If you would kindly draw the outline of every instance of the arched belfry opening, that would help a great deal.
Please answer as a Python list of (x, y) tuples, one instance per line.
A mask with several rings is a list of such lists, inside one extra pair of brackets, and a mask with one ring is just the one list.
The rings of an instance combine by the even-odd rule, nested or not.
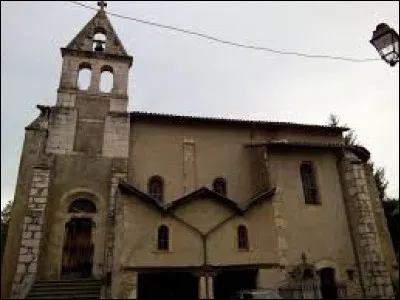
[(86, 62), (84, 62), (79, 65), (78, 70), (77, 82), (77, 86), (79, 90), (84, 91), (88, 90), (89, 87), (91, 82), (92, 72), (92, 68), (90, 64)]
[(93, 51), (98, 52), (104, 52), (106, 48), (106, 39), (107, 41), (106, 30), (102, 27), (98, 27), (94, 30), (93, 43)]
[(65, 230), (62, 260), (62, 269), (61, 276), (64, 278), (86, 278), (92, 276), (94, 247), (93, 236), (93, 230), (95, 226), (92, 215), (96, 212), (96, 206), (92, 201), (85, 199), (75, 199), (68, 208), (68, 212), (71, 216), (70, 220), (65, 225)]
[(102, 66), (100, 72), (100, 76), (99, 91), (103, 93), (110, 93), (113, 91), (114, 85), (114, 77), (113, 72), (114, 72), (112, 67), (107, 65), (103, 65), (105, 66)]

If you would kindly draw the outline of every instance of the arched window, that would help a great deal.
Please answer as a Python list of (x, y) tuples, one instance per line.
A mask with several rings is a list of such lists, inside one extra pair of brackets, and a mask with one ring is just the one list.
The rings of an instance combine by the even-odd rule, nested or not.
[(246, 226), (242, 225), (240, 225), (237, 230), (238, 248), (241, 250), (247, 250), (249, 249), (248, 234)]
[(154, 176), (150, 178), (148, 182), (148, 194), (155, 199), (160, 200), (158, 201), (163, 201), (163, 194), (164, 190), (163, 185), (163, 181), (161, 177), (159, 176)]
[(169, 228), (165, 225), (161, 225), (158, 229), (158, 241), (157, 246), (158, 250), (168, 250), (169, 248)]
[(306, 205), (307, 204), (317, 204), (319, 203), (317, 187), (315, 173), (312, 164), (309, 162), (303, 162), (300, 167), (300, 171), (303, 188), (304, 196)]
[(110, 93), (112, 91), (114, 83), (113, 80), (113, 71), (112, 67), (106, 65), (101, 68), (101, 72), (100, 79), (99, 88), (100, 92), (106, 93)]
[(96, 213), (96, 208), (95, 204), (91, 201), (86, 199), (76, 199), (78, 200), (74, 200), (69, 207), (68, 212), (71, 213)]
[(93, 39), (93, 51), (100, 52), (101, 52), (105, 51), (106, 41), (106, 32), (104, 28), (99, 27), (95, 29), (94, 34), (95, 32)]
[(216, 178), (213, 183), (213, 190), (218, 193), (224, 196), (226, 196), (227, 192), (226, 186), (226, 182), (225, 179), (221, 178)]
[(90, 85), (92, 72), (91, 69), (91, 65), (88, 63), (81, 63), (79, 66), (78, 70), (77, 85), (79, 90), (86, 90), (88, 89)]

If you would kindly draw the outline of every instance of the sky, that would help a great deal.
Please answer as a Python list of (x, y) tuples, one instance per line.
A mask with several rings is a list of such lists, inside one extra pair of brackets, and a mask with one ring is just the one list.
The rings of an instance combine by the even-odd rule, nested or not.
[[(234, 47), (177, 32), (108, 16), (128, 53), (134, 57), (129, 78), (129, 111), (134, 110), (173, 114), (306, 123), (313, 124), (326, 124), (330, 113), (337, 114), (341, 122), (354, 130), (359, 140), (371, 153), (371, 158), (377, 166), (384, 167), (389, 185), (387, 191), (389, 197), (399, 197), (399, 64), (392, 68), (381, 60), (360, 63), (337, 60), (303, 58)], [(344, 2), (260, 2), (229, 2), (207, 1), (191, 2), (111, 1), (106, 10), (112, 12), (203, 33), (234, 42), (294, 52), (357, 58), (380, 58), (369, 41), (377, 25), (384, 22), (399, 32), (399, 1)], [(66, 46), (96, 12), (66, 1), (33, 2), (1, 1), (1, 206), (13, 198), (24, 135), (24, 128), (38, 116), (37, 104), (55, 105), (62, 61), (60, 48)], [(96, 1), (82, 1), (81, 3), (97, 8)]]

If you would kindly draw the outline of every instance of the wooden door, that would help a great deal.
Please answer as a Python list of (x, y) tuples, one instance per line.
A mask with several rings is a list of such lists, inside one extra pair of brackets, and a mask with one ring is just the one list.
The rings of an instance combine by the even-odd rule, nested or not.
[(92, 231), (93, 223), (90, 218), (74, 218), (65, 225), (65, 237), (63, 250), (62, 271), (62, 277), (89, 277), (92, 275), (93, 255), (94, 247), (92, 241)]

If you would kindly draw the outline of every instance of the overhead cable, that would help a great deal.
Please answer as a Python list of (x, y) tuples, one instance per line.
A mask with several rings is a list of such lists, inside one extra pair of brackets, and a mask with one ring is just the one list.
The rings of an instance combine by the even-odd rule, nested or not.
[[(193, 35), (220, 43), (238, 47), (243, 48), (256, 50), (269, 52), (277, 54), (286, 55), (292, 55), (301, 57), (312, 58), (328, 59), (335, 60), (340, 60), (352, 62), (361, 62), (380, 61), (380, 58), (371, 58), (361, 59), (338, 56), (326, 55), (311, 54), (288, 51), (274, 49), (265, 47), (249, 45), (243, 44), (222, 39), (218, 38), (202, 33), (179, 28), (173, 26), (160, 24), (155, 22), (148, 21), (111, 12), (107, 11), (106, 13), (113, 16), (120, 18), (129, 20), (148, 25), (180, 32), (183, 33)], [(97, 8), (83, 4), (77, 1), (68, 1), (68, 2), (93, 10), (98, 10)]]

